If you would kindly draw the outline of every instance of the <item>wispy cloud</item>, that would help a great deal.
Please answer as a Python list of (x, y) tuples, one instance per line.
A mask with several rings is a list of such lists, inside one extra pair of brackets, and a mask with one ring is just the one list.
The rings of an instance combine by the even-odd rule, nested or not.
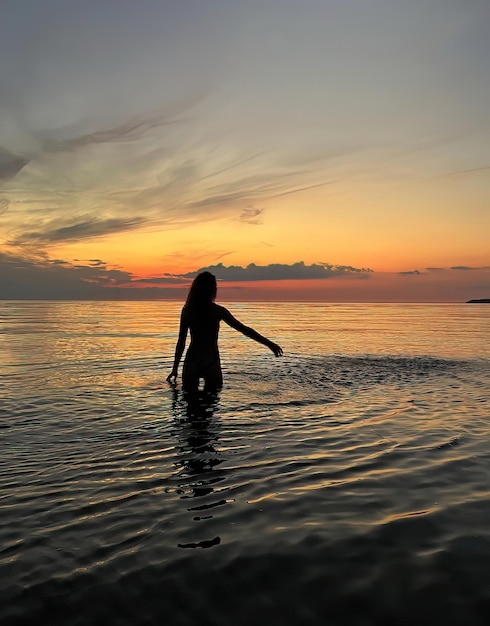
[(190, 279), (183, 276), (179, 275), (164, 274), (163, 276), (152, 277), (146, 278), (133, 279), (132, 284), (140, 285), (141, 284), (164, 285), (170, 284), (173, 285), (190, 285)]
[(88, 146), (100, 144), (121, 143), (125, 142), (131, 143), (139, 140), (147, 134), (159, 128), (177, 123), (177, 120), (165, 119), (161, 113), (155, 113), (129, 119), (111, 128), (98, 130), (63, 140), (47, 136), (44, 143), (46, 151), (61, 152), (71, 151)]
[(242, 212), (238, 219), (249, 224), (253, 224), (258, 225), (263, 223), (262, 216), (264, 212), (264, 209), (251, 207), (246, 207)]
[(0, 181), (14, 178), (25, 166), (29, 161), (28, 159), (18, 155), (16, 155), (5, 150), (0, 147)]
[(457, 176), (467, 174), (479, 173), (484, 172), (488, 172), (490, 169), (490, 165), (487, 165), (483, 166), (472, 168), (452, 171), (447, 173), (446, 175), (449, 176)]
[(143, 219), (134, 217), (120, 218), (112, 218), (101, 220), (94, 216), (86, 216), (83, 220), (66, 226), (57, 225), (57, 222), (46, 224), (42, 230), (24, 232), (9, 242), (10, 245), (20, 246), (24, 244), (42, 244), (58, 242), (77, 241), (82, 239), (91, 238), (132, 230), (136, 227), (140, 227), (144, 223)]
[(317, 188), (322, 187), (333, 184), (341, 181), (337, 180), (330, 180), (323, 182), (291, 189), (287, 189), (287, 190), (276, 193), (271, 197), (278, 197), (295, 194)]
[[(209, 249), (227, 247), (222, 234), (233, 230), (233, 248), (246, 228), (257, 237), (276, 243), (277, 259), (321, 258), (321, 234), (337, 242), (344, 259), (369, 219), (377, 232), (361, 243), (370, 260), (393, 255), (392, 242), (409, 214), (411, 221), (399, 253), (415, 268), (426, 255), (436, 266), (438, 246), (427, 237), (419, 238), (420, 250), (411, 245), (420, 220), (435, 233), (444, 210), (446, 241), (458, 238), (461, 263), (485, 264), (484, 227), (488, 202), (489, 76), (488, 0), (405, 2), (400, 0), (357, 3), (355, 13), (343, 2), (253, 2), (249, 3), (191, 2), (147, 2), (143, 11), (138, 2), (21, 1), (5, 3), (0, 24), (0, 241), (17, 246), (19, 252), (44, 251), (47, 256), (65, 256), (67, 245), (113, 235), (109, 248), (122, 260), (130, 231), (143, 238), (142, 230), (169, 231), (221, 220), (224, 228), (206, 229)], [(291, 241), (275, 240), (281, 207), (286, 207)], [(257, 250), (256, 262), (268, 262), (272, 251)], [(158, 263), (163, 251), (157, 246), (146, 255)], [(293, 239), (298, 231), (311, 232), (315, 257), (307, 237)], [(195, 260), (195, 264), (218, 263), (218, 255)], [(102, 247), (86, 256), (106, 256)], [(324, 278), (334, 272), (321, 264)], [(447, 176), (463, 176), (462, 185)], [(184, 253), (190, 248), (178, 237)], [(364, 271), (343, 274), (366, 276)]]
[[(474, 267), (459, 265), (448, 267), (428, 267), (424, 269), (428, 272), (433, 272), (456, 271), (460, 271), (464, 272), (468, 271), (485, 271), (490, 269), (490, 266), (486, 266)], [(404, 271), (398, 272), (399, 275), (424, 275), (425, 272), (417, 269), (416, 270)]]
[(153, 113), (123, 122), (113, 127), (67, 136), (67, 129), (36, 136), (37, 150), (24, 157), (14, 158), (9, 152), (0, 163), (0, 170), (7, 183), (2, 189), (5, 202), (16, 208), (11, 214), (9, 243), (21, 246), (35, 243), (46, 247), (63, 242), (75, 242), (147, 227), (155, 229), (172, 229), (195, 223), (231, 217), (249, 225), (260, 225), (264, 219), (263, 201), (283, 195), (297, 194), (315, 187), (333, 184), (325, 167), (334, 168), (331, 154), (326, 161), (317, 160), (314, 167), (308, 164), (291, 166), (282, 165), (280, 155), (275, 155), (272, 149), (259, 151), (225, 141), (217, 148), (210, 140), (188, 142), (195, 122), (188, 120), (175, 121)]

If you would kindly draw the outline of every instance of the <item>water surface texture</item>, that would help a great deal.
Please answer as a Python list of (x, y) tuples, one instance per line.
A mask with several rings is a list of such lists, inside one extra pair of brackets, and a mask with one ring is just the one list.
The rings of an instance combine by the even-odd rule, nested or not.
[(261, 624), (490, 624), (490, 305), (378, 305), (231, 303), (233, 314), (283, 346), (286, 355), (278, 360), (265, 348), (224, 327), (220, 338), (225, 385), (220, 394), (191, 403), (164, 382), (171, 367), (181, 304), (165, 302), (4, 302), (0, 304), (0, 618), (1, 624), (162, 624), (219, 626)]

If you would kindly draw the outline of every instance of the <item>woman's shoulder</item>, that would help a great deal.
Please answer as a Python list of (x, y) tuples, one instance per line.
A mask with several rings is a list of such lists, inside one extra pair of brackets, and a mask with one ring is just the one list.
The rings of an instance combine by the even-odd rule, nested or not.
[(212, 305), (212, 312), (214, 317), (220, 321), (222, 320), (226, 320), (226, 319), (230, 314), (228, 310), (223, 306), (217, 304), (213, 302)]
[(212, 304), (211, 302), (211, 306), (213, 313), (217, 315), (220, 319), (227, 313), (227, 309), (224, 307), (213, 302)]
[(201, 308), (197, 311), (191, 308), (186, 305), (183, 306), (181, 314), (182, 318), (188, 321), (191, 319), (196, 319), (209, 316), (210, 313), (213, 318), (221, 320), (228, 312), (226, 308), (213, 302), (207, 304)]

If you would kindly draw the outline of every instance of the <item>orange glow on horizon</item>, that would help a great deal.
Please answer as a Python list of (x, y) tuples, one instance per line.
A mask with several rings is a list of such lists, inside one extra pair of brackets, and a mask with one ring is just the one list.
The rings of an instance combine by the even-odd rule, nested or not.
[[(488, 280), (490, 272), (441, 270), (419, 274), (404, 275), (389, 273), (372, 273), (365, 278), (347, 277), (336, 277), (325, 279), (281, 280), (231, 282), (219, 281), (218, 287), (217, 302), (248, 301), (263, 301), (346, 302), (464, 302), (469, 299), (484, 297), (489, 294), (481, 289), (482, 280), (490, 284)], [(137, 291), (143, 296), (145, 287), (149, 289), (148, 294), (151, 298), (173, 299), (184, 301), (191, 281), (183, 283), (146, 283), (119, 285)]]

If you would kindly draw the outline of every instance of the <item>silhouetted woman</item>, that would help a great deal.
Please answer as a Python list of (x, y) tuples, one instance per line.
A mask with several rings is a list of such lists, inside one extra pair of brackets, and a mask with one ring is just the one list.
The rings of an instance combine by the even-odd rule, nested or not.
[(181, 312), (179, 336), (176, 346), (174, 364), (167, 381), (171, 383), (177, 379), (178, 368), (185, 346), (188, 329), (190, 330), (191, 340), (184, 362), (182, 376), (183, 388), (188, 391), (197, 391), (200, 378), (204, 379), (204, 390), (209, 391), (219, 389), (223, 382), (218, 345), (219, 324), (221, 320), (250, 338), (266, 346), (277, 356), (281, 356), (283, 352), (281, 347), (240, 322), (225, 308), (214, 303), (217, 292), (217, 284), (215, 276), (209, 272), (202, 272), (194, 280), (189, 291), (186, 303)]

